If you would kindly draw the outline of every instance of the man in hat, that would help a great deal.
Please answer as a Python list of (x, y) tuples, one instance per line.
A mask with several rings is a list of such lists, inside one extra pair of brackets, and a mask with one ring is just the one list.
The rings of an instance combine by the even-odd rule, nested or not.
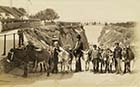
[(54, 45), (53, 58), (54, 67), (53, 68), (52, 73), (58, 73), (58, 55), (60, 51), (59, 45), (57, 40), (56, 42), (55, 40)]
[(119, 43), (115, 43), (114, 56), (114, 57), (116, 61), (116, 74), (120, 74), (121, 72), (121, 63), (122, 53), (122, 49), (119, 45)]
[(83, 46), (83, 42), (81, 40), (81, 36), (79, 34), (77, 37), (77, 41), (75, 46), (74, 51), (76, 58), (76, 68), (75, 72), (77, 72), (82, 71), (81, 66), (81, 59), (83, 52), (82, 54)]

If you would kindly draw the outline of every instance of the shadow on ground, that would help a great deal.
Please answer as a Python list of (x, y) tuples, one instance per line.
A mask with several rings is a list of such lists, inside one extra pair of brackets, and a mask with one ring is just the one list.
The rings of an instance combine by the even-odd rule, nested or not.
[(50, 76), (48, 77), (46, 72), (41, 72), (33, 73), (29, 73), (29, 76), (26, 78), (22, 77), (23, 71), (22, 70), (18, 70), (18, 72), (16, 69), (8, 73), (4, 73), (0, 75), (0, 85), (25, 85), (32, 84), (37, 81), (50, 80), (61, 80), (68, 79), (72, 78), (72, 77), (74, 73), (73, 72), (65, 73), (50, 74)]

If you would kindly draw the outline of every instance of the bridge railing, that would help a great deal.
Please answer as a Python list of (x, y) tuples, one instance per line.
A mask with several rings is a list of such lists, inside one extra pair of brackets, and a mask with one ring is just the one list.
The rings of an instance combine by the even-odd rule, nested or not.
[(7, 36), (12, 36), (13, 46), (14, 49), (15, 47), (15, 43), (16, 45), (15, 38), (15, 37), (17, 33), (9, 33), (11, 34), (6, 34), (0, 35), (0, 37), (3, 37), (3, 41), (2, 39), (3, 43), (3, 55), (2, 53), (3, 56), (6, 55), (6, 51), (7, 47), (6, 49), (7, 41)]

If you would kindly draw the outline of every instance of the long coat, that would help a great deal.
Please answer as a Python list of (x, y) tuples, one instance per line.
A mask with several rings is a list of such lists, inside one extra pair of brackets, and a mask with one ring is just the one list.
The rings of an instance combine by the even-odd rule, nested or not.
[(56, 65), (58, 62), (58, 52), (60, 52), (60, 51), (59, 47), (55, 47), (54, 50), (53, 57), (53, 61)]
[(82, 54), (83, 47), (83, 43), (80, 39), (80, 41), (77, 41), (74, 49), (75, 53), (76, 58), (77, 56), (81, 57), (83, 53)]
[(74, 52), (75, 50), (75, 55), (77, 59), (76, 64), (76, 71), (75, 69), (76, 72), (81, 71), (82, 71), (81, 64), (81, 59), (80, 58), (82, 57), (83, 53), (82, 54), (83, 47), (83, 43), (80, 39), (80, 41), (77, 41), (75, 47)]
[(131, 48), (127, 48), (126, 53), (128, 54), (126, 55), (128, 60), (133, 60), (135, 57), (133, 52)]

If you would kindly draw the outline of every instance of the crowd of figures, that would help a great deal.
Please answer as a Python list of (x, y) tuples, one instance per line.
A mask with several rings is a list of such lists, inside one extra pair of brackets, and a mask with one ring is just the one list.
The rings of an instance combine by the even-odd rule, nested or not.
[[(96, 46), (97, 45), (93, 45), (93, 48), (87, 51), (87, 53), (86, 51), (84, 55), (87, 54), (88, 54), (89, 58), (88, 56), (87, 62), (88, 64), (84, 67), (86, 67), (88, 71), (89, 67), (89, 65), (88, 67), (90, 61), (92, 62), (93, 66), (93, 72), (96, 73), (115, 73), (117, 74), (128, 73), (126, 72), (131, 73), (131, 69), (130, 66), (131, 68), (130, 64), (131, 66), (131, 61), (134, 60), (134, 54), (131, 49), (130, 47), (121, 48), (119, 45), (119, 43), (115, 43), (116, 45), (115, 49), (112, 52), (112, 50), (108, 48), (104, 49), (101, 48)], [(122, 61), (124, 64), (124, 65), (123, 67), (122, 65)], [(122, 68), (124, 67), (124, 71)]]
[[(82, 58), (85, 63), (85, 71), (88, 71), (90, 66), (90, 63), (92, 63), (92, 67), (93, 67), (92, 71), (95, 73), (114, 73), (119, 74), (124, 73), (131, 72), (131, 68), (130, 70), (131, 65), (130, 63), (133, 59), (134, 61), (134, 54), (131, 49), (130, 46), (125, 46), (127, 47), (121, 48), (119, 45), (119, 43), (115, 43), (115, 47), (116, 46), (114, 50), (112, 50), (109, 48), (104, 49), (101, 47), (97, 47), (97, 45), (93, 45), (92, 48), (85, 50), (83, 50), (83, 44), (85, 44), (81, 41), (81, 37), (79, 34), (77, 37), (77, 41), (74, 48), (62, 49), (64, 48), (60, 47), (58, 41), (55, 41), (53, 47), (49, 47), (49, 49), (45, 49), (36, 47), (31, 41), (28, 41), (28, 45), (19, 48), (11, 49), (9, 52), (7, 58), (7, 60), (10, 64), (11, 62), (18, 63), (19, 63), (24, 66), (24, 72), (23, 76), (26, 77), (28, 76), (29, 71), (31, 71), (36, 72), (38, 67), (40, 67), (40, 72), (44, 71), (48, 71), (47, 72), (48, 77), (50, 73), (67, 72), (81, 72), (82, 70), (82, 64), (81, 62)], [(121, 62), (124, 62), (124, 69), (122, 72), (121, 66)], [(75, 69), (74, 71), (72, 67), (73, 65), (72, 61), (75, 61)], [(28, 67), (32, 65), (32, 69)], [(57, 68), (61, 67), (61, 71)]]

